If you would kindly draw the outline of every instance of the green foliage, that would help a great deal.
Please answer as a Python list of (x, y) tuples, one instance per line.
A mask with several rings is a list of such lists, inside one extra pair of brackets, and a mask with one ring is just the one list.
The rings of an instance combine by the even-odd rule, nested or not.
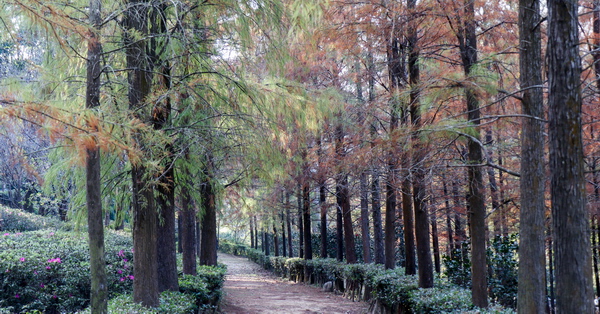
[[(39, 230), (30, 232), (16, 233), (5, 233), (0, 236), (0, 301), (0, 307), (12, 307), (16, 312), (38, 310), (44, 312), (71, 312), (88, 306), (90, 293), (89, 264), (89, 256), (87, 244), (87, 234), (61, 231)], [(106, 235), (106, 259), (107, 265), (108, 289), (113, 295), (131, 291), (132, 287), (133, 269), (130, 237), (109, 231)]]
[[(153, 314), (164, 313), (183, 314), (196, 313), (197, 308), (194, 302), (194, 296), (192, 295), (180, 292), (164, 291), (166, 292), (161, 293), (159, 307), (155, 308), (147, 308), (138, 303), (134, 303), (131, 294), (127, 294), (119, 295), (109, 300), (108, 309), (108, 313), (123, 314), (137, 313), (140, 314)], [(89, 308), (78, 313), (84, 314), (91, 313)]]
[(223, 294), (223, 284), (225, 279), (226, 269), (226, 265), (220, 264), (217, 266), (198, 266), (196, 276), (183, 274), (179, 276), (179, 291), (182, 293), (193, 296), (193, 302), (197, 308), (202, 312), (206, 311), (210, 312), (216, 310)]
[(0, 206), (0, 231), (9, 232), (16, 232), (33, 231), (47, 228), (58, 229), (64, 226), (64, 223), (57, 219), (52, 217), (47, 217), (25, 212), (19, 209), (14, 209)]
[(418, 280), (416, 276), (412, 275), (404, 275), (404, 270), (399, 268), (381, 271), (369, 278), (369, 284), (373, 289), (373, 296), (384, 305), (391, 308), (395, 306), (400, 305), (406, 308), (410, 308), (410, 292), (418, 288)]
[(459, 312), (461, 313), (474, 307), (471, 301), (471, 291), (457, 286), (453, 287), (434, 288), (426, 289), (419, 289), (413, 290), (409, 293), (413, 312), (418, 313), (444, 313)]
[(489, 274), (488, 275), (488, 282), (490, 289), (490, 297), (497, 302), (505, 307), (516, 308), (518, 285), (518, 263), (515, 256), (518, 249), (517, 238), (517, 234), (513, 234), (507, 237), (501, 236), (496, 236), (491, 242), (487, 252)]
[[(487, 249), (488, 280), (488, 284), (490, 292), (489, 296), (494, 301), (506, 307), (516, 308), (518, 284), (517, 271), (518, 263), (516, 259), (516, 254), (518, 249), (517, 238), (518, 234), (513, 234), (507, 237), (501, 236), (496, 236), (490, 243)], [(445, 269), (444, 274), (449, 280), (455, 284), (465, 288), (470, 289), (471, 285), (471, 274), (470, 251), (468, 243), (465, 242), (462, 249), (454, 249), (452, 256), (444, 256)]]

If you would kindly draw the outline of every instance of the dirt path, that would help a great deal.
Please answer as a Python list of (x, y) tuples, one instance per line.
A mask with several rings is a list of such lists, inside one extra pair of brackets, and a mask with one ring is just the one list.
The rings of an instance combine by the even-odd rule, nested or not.
[(219, 261), (227, 265), (227, 273), (224, 288), (225, 293), (220, 312), (229, 314), (272, 313), (341, 313), (358, 314), (365, 313), (368, 305), (362, 302), (353, 302), (338, 295), (323, 291), (319, 288), (303, 284), (294, 283), (277, 277), (245, 258), (219, 253)]

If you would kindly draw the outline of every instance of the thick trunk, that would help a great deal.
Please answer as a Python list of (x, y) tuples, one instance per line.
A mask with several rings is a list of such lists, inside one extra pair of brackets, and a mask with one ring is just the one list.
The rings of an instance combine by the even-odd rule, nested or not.
[[(160, 215), (157, 228), (158, 232), (157, 242), (158, 266), (158, 272), (159, 290), (160, 292), (168, 290), (173, 291), (179, 291), (177, 267), (176, 240), (175, 236), (176, 234), (175, 226), (176, 222), (175, 213), (175, 196), (174, 173), (172, 166), (168, 165), (168, 169), (162, 174), (156, 189), (158, 193), (156, 201)], [(172, 150), (169, 146), (166, 150)]]
[[(157, 240), (157, 215), (154, 200), (153, 185), (148, 177), (146, 168), (141, 164), (134, 164), (131, 171), (132, 177), (133, 213), (133, 234), (134, 266), (135, 278), (133, 286), (133, 296), (134, 302), (140, 303), (147, 307), (155, 307), (159, 305)], [(127, 66), (130, 70), (128, 74), (129, 88), (129, 105), (132, 112), (136, 112), (140, 120), (145, 121), (150, 120), (141, 113), (146, 96), (150, 93), (151, 78), (148, 69), (145, 40), (134, 40), (135, 34), (148, 35), (148, 27), (147, 23), (148, 9), (147, 1), (130, 0), (129, 10), (125, 19), (126, 30), (124, 39), (127, 44), (126, 55)], [(143, 151), (144, 143), (140, 143), (140, 138), (136, 138), (137, 144)]]
[(180, 213), (181, 227), (181, 237), (180, 241), (182, 245), (183, 273), (185, 274), (196, 275), (197, 270), (196, 265), (196, 219), (195, 212), (187, 186), (184, 184), (181, 189), (181, 209)]
[(521, 197), (519, 255), (529, 257), (519, 259), (518, 275), (519, 281), (517, 303), (518, 313), (545, 313), (546, 309), (545, 258), (545, 234), (544, 230), (545, 218), (544, 192), (545, 188), (544, 156), (544, 126), (542, 121), (544, 117), (542, 79), (541, 31), (537, 24), (541, 21), (539, 0), (520, 0), (519, 11), (520, 55), (520, 84), (523, 91), (522, 102), (522, 113), (528, 116), (522, 122), (521, 145), (521, 164), (520, 193)]
[[(408, 171), (407, 169), (405, 177), (402, 183), (402, 214), (404, 233), (404, 245), (405, 263), (404, 265), (406, 274), (413, 275), (417, 273), (417, 264), (415, 250), (415, 216), (413, 210), (413, 203), (411, 189), (411, 184)], [(405, 169), (411, 166), (409, 162), (405, 162)]]
[(279, 256), (279, 240), (276, 225), (277, 225), (276, 218), (275, 221), (273, 223), (273, 233), (274, 251), (274, 256)]
[(548, 1), (548, 30), (549, 128), (552, 216), (555, 256), (557, 313), (594, 313), (590, 236), (588, 214), (586, 208), (581, 115), (582, 100), (581, 95), (581, 64), (579, 55), (578, 24), (578, 0), (567, 0), (563, 1)]

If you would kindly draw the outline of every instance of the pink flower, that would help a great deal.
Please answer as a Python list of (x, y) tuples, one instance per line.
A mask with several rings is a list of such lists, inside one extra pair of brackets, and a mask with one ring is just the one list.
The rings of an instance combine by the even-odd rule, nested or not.
[(22, 256), (20, 259), (21, 262), (24, 262), (25, 260), (24, 256), (23, 258)]
[(122, 274), (122, 270), (118, 270), (117, 272), (118, 274)]
[(20, 295), (19, 294), (15, 294), (15, 298), (20, 298)]
[(46, 266), (46, 269), (49, 270), (52, 268), (50, 266)]
[(17, 233), (14, 235), (18, 236), (22, 235), (22, 233), (18, 232), (20, 233)]
[(61, 259), (59, 258), (55, 258), (47, 260), (48, 263), (61, 263)]
[(53, 295), (52, 298), (54, 299), (59, 298), (55, 295)]
[(124, 256), (124, 252), (125, 251), (121, 250), (118, 252), (118, 256), (120, 257), (124, 257), (125, 255)]
[(45, 286), (42, 282), (40, 285), (40, 288), (45, 288)]
[(120, 281), (125, 281), (125, 279), (126, 278), (122, 277), (121, 276)]
[(55, 234), (54, 232), (50, 232), (49, 235), (52, 236)]
[(4, 236), (10, 236), (10, 233), (4, 233)]
[(133, 275), (129, 275), (128, 277), (130, 280), (134, 280), (134, 276)]
[(124, 262), (128, 262), (128, 259), (124, 258), (123, 261)]

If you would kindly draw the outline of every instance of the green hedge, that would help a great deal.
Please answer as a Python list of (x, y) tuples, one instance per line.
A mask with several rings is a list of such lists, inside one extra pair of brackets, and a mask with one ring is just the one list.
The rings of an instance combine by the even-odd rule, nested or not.
[(188, 275), (182, 275), (179, 280), (179, 288), (180, 292), (194, 296), (194, 303), (199, 310), (204, 311), (212, 311), (217, 309), (222, 296), (222, 289), (225, 278), (226, 268), (221, 265), (219, 266), (199, 266), (196, 276)]
[[(411, 275), (405, 275), (404, 268), (398, 268), (391, 270), (385, 270), (382, 265), (368, 264), (347, 264), (330, 258), (306, 260), (299, 258), (270, 257), (258, 250), (245, 248), (246, 256), (266, 269), (275, 271), (279, 275), (295, 281), (301, 281), (315, 283), (321, 285), (329, 281), (333, 282), (336, 290), (343, 292), (346, 297), (356, 300), (371, 302), (372, 307), (383, 313), (485, 313), (516, 313), (510, 309), (505, 309), (497, 305), (484, 310), (476, 309), (471, 302), (471, 294), (469, 290), (453, 285), (444, 279), (436, 278), (435, 288), (429, 289), (418, 289), (418, 277)], [(222, 245), (220, 249), (226, 253), (233, 253), (222, 249), (235, 247), (232, 245)]]
[[(198, 309), (194, 301), (194, 296), (192, 295), (180, 292), (164, 291), (166, 292), (161, 293), (159, 307), (155, 308), (147, 308), (138, 303), (134, 303), (131, 294), (119, 295), (109, 300), (108, 309), (108, 313), (115, 314), (129, 314), (133, 313), (144, 314), (156, 314), (160, 313), (177, 314), (183, 314), (196, 313)], [(77, 313), (86, 314), (91, 313), (90, 308)]]

